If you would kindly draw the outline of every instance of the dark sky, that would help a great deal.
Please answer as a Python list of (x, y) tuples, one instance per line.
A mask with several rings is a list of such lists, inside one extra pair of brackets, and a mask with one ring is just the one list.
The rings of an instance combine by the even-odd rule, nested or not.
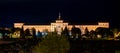
[(106, 21), (110, 22), (110, 26), (113, 27), (120, 27), (119, 20), (120, 17), (118, 13), (119, 7), (118, 3), (114, 1), (110, 0), (0, 0), (0, 27), (13, 27), (13, 23), (16, 22), (23, 22), (32, 24), (34, 23), (45, 24), (49, 24), (51, 22), (55, 21), (57, 19), (59, 11), (60, 12), (61, 12), (62, 19), (71, 23), (75, 23), (79, 24), (84, 23), (93, 23), (99, 21)]

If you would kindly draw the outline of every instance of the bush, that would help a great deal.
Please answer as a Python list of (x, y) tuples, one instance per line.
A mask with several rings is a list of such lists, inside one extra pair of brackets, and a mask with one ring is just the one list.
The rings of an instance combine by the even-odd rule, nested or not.
[(35, 53), (68, 53), (70, 48), (70, 45), (68, 39), (63, 35), (59, 36), (61, 35), (53, 34), (48, 34), (43, 40), (42, 38), (42, 42), (38, 43), (37, 47), (36, 45), (35, 48), (33, 51)]

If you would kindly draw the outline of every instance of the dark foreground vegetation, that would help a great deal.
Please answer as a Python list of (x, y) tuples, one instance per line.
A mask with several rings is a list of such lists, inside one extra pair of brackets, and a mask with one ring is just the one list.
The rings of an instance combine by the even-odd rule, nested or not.
[(40, 43), (39, 39), (37, 40), (31, 39), (12, 39), (11, 42), (13, 40), (13, 42), (6, 44), (8, 43), (4, 43), (0, 45), (0, 53), (23, 53), (27, 52), (28, 53), (32, 53), (32, 47), (35, 46), (39, 41)]
[[(119, 49), (120, 45), (119, 47), (120, 41), (116, 41), (102, 40), (80, 40), (82, 41), (77, 40), (75, 41), (71, 40), (70, 43), (71, 44), (70, 53), (113, 53), (116, 51), (114, 50), (119, 50)], [(117, 44), (116, 45), (116, 43), (117, 43)]]
[[(114, 41), (110, 40), (112, 41), (106, 40), (79, 40), (69, 39), (70, 47), (70, 49), (68, 53), (115, 53), (116, 50), (120, 50), (120, 41), (116, 41), (112, 40)], [(27, 39), (25, 40), (17, 40), (11, 43), (5, 44), (1, 44), (0, 47), (0, 53), (32, 53), (36, 52), (32, 50), (35, 50), (33, 49), (34, 47), (35, 46), (40, 42), (42, 41), (40, 39), (36, 40), (32, 39)], [(60, 51), (59, 53), (61, 53)]]
[[(43, 37), (39, 31), (37, 36), (35, 35), (36, 31), (33, 27), (32, 32), (32, 34), (31, 34), (29, 29), (27, 29), (24, 31), (23, 32), (23, 28), (18, 30), (19, 29), (15, 30), (15, 29), (12, 31), (10, 32), (13, 33), (17, 31), (17, 30), (20, 31), (20, 37), (16, 38), (16, 39), (12, 37), (12, 35), (6, 37), (4, 32), (5, 31), (1, 31), (3, 35), (2, 36), (3, 40), (1, 40), (0, 42), (0, 53), (115, 53), (115, 51), (120, 50), (120, 36), (117, 37), (117, 40), (113, 40), (115, 39), (114, 37), (114, 33), (108, 29), (106, 28), (98, 28), (94, 31), (90, 31), (90, 33), (86, 27), (85, 32), (86, 33), (81, 35), (81, 30), (79, 28), (73, 27), (71, 31), (71, 35), (69, 34), (69, 30), (67, 28), (67, 27), (60, 33), (62, 34), (58, 34), (57, 31), (50, 33), (48, 31), (44, 31), (48, 33), (44, 35)], [(98, 34), (101, 37), (97, 37)], [(38, 36), (40, 37), (37, 37)], [(113, 39), (110, 39), (111, 38)], [(2, 41), (2, 44), (1, 42)]]

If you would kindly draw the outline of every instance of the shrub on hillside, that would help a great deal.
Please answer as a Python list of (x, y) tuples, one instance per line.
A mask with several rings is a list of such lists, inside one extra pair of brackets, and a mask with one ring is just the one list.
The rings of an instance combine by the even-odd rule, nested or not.
[(70, 48), (69, 42), (67, 38), (63, 35), (52, 34), (48, 34), (43, 40), (42, 38), (42, 42), (38, 43), (38, 45), (34, 47), (36, 48), (32, 51), (35, 53), (68, 53)]

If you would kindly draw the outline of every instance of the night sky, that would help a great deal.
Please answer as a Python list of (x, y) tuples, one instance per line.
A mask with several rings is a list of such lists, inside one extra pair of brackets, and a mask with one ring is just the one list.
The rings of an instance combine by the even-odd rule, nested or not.
[(50, 24), (50, 22), (54, 22), (58, 17), (59, 12), (61, 13), (62, 19), (68, 22), (73, 23), (79, 24), (84, 23), (94, 23), (100, 21), (110, 22), (110, 27), (120, 27), (119, 20), (120, 16), (119, 15), (119, 2), (115, 1), (117, 2), (110, 0), (0, 0), (0, 27), (13, 27), (13, 23), (16, 22), (23, 22), (31, 24)]

